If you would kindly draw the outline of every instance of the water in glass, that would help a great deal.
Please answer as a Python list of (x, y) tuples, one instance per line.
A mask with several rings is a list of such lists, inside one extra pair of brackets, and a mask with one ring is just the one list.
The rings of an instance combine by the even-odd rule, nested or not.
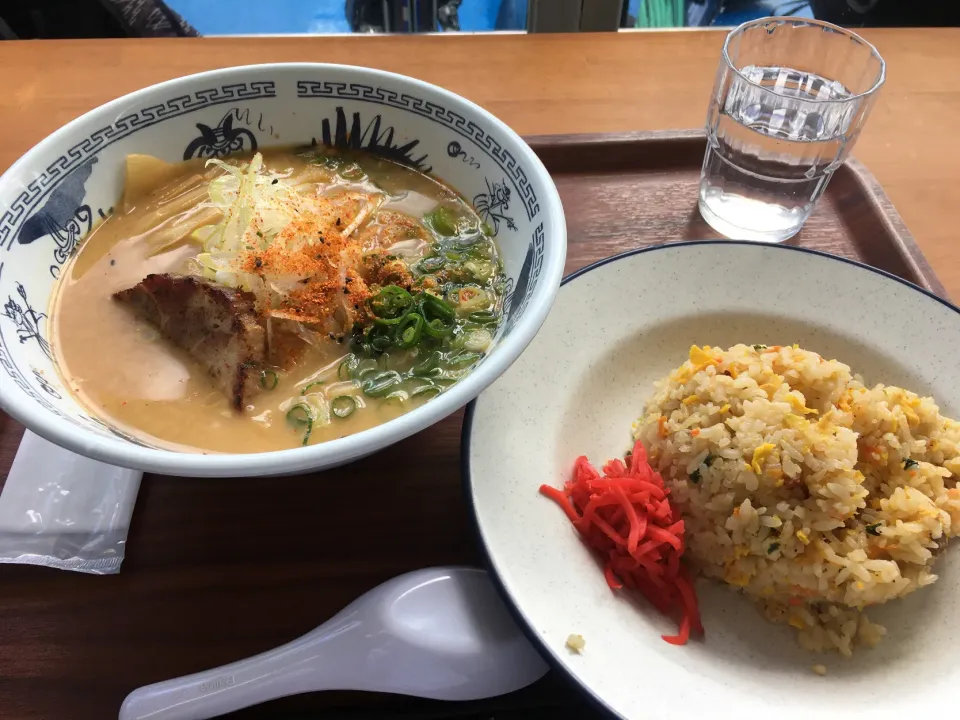
[[(730, 238), (778, 243), (794, 235), (803, 225), (836, 169), (841, 165), (855, 142), (872, 103), (872, 89), (864, 83), (882, 82), (882, 61), (870, 45), (838, 28), (810, 22), (793, 25), (774, 19), (741, 25), (728, 39), (708, 111), (706, 127), (707, 143), (699, 191), (699, 208), (706, 222)], [(809, 56), (797, 58), (807, 65), (816, 65), (817, 52), (834, 60), (819, 73), (782, 64), (798, 46)], [(851, 77), (860, 87), (849, 87), (836, 77)], [(762, 64), (764, 56), (780, 58), (779, 64)], [(868, 58), (856, 66), (857, 52)], [(755, 62), (738, 63), (747, 57)]]

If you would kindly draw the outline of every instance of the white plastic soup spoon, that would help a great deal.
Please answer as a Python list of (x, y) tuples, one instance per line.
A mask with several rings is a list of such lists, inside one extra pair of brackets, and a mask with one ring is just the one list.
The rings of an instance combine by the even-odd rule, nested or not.
[(379, 691), (445, 700), (470, 700), (497, 696), (525, 687), (545, 674), (547, 667), (508, 614), (485, 571), (466, 568), (432, 568), (401, 575), (369, 591), (323, 625), (292, 642), (262, 654), (221, 667), (139, 688), (127, 696), (120, 711), (119, 720), (202, 720), (275, 698), (312, 691), (336, 689)]

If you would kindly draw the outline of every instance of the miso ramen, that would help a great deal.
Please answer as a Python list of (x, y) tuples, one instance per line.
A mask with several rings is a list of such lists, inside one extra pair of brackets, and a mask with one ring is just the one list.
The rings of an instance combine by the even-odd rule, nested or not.
[(439, 181), (393, 162), (365, 154), (314, 148), (172, 164), (147, 156), (129, 156), (124, 194), (114, 213), (89, 235), (62, 273), (50, 315), (57, 362), (65, 381), (81, 402), (106, 423), (153, 446), (191, 451), (258, 452), (308, 445), (348, 435), (395, 418), (443, 392), (471, 371), (491, 346), (502, 315), (504, 275), (492, 233), (467, 201)]

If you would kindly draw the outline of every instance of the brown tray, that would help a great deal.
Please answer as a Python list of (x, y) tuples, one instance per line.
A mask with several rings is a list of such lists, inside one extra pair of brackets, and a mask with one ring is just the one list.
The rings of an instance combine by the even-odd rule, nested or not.
[[(0, 673), (6, 679), (4, 718), (114, 718), (125, 694), (141, 685), (221, 664), (274, 647), (308, 631), (368, 589), (396, 574), (431, 565), (480, 563), (480, 558), (469, 523), (459, 480), (460, 412), (426, 431), (349, 466), (309, 476), (261, 479), (207, 480), (147, 476), (142, 484), (121, 575), (95, 578), (31, 567), (0, 566)], [(569, 224), (568, 272), (618, 252), (658, 242), (716, 237), (698, 215), (696, 186), (705, 143), (700, 133), (540, 137), (529, 140), (557, 181)], [(853, 162), (838, 171), (816, 212), (793, 242), (870, 263), (943, 295), (943, 290), (876, 181), (862, 166)], [(590, 706), (557, 676), (551, 674), (526, 690), (488, 702), (453, 705), (393, 696), (336, 692), (288, 698), (230, 716), (239, 718), (303, 716), (349, 718), (382, 717), (520, 719), (592, 717)], [(6, 477), (23, 429), (0, 412), (0, 472)]]
[[(567, 219), (569, 244), (566, 271), (570, 272), (596, 260), (628, 249), (667, 242), (721, 237), (700, 216), (697, 206), (699, 173), (706, 146), (702, 131), (660, 131), (654, 132), (589, 135), (541, 136), (527, 139), (554, 178), (561, 195)], [(856, 260), (893, 273), (943, 297), (946, 293), (878, 182), (862, 164), (852, 159), (838, 170), (802, 231), (788, 242)]]

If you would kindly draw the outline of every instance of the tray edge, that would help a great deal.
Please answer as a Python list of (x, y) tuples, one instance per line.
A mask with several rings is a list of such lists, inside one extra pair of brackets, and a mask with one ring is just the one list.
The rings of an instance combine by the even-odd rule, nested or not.
[[(866, 196), (873, 202), (904, 260), (914, 272), (916, 277), (922, 279), (922, 286), (942, 298), (950, 300), (945, 288), (880, 183), (863, 162), (852, 156), (844, 164), (844, 168), (852, 174)], [(540, 147), (554, 146), (559, 147), (581, 145), (601, 145), (617, 143), (643, 143), (661, 141), (696, 140), (704, 138), (705, 132), (699, 129), (669, 129), (663, 130), (573, 134), (530, 135), (523, 138), (535, 152)]]

